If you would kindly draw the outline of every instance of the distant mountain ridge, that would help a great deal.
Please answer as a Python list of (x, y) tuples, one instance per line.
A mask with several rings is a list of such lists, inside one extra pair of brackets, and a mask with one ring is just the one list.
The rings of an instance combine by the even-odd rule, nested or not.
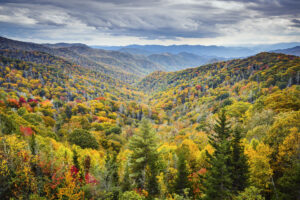
[[(195, 54), (184, 52), (180, 52), (182, 53), (174, 54), (169, 53), (153, 54), (147, 56), (148, 59), (161, 65), (166, 67), (168, 69), (172, 66), (173, 71), (180, 70), (192, 67), (197, 67), (201, 65), (207, 64), (219, 61), (226, 60), (225, 58), (216, 57), (212, 56), (200, 56)], [(167, 70), (170, 71), (172, 71), (171, 70)]]
[(129, 46), (121, 47), (105, 47), (93, 46), (91, 47), (98, 48), (104, 48), (123, 51), (130, 52), (135, 52), (136, 54), (140, 54), (145, 55), (165, 53), (178, 54), (184, 52), (190, 53), (203, 56), (209, 56), (228, 57), (226, 58), (233, 57), (242, 57), (254, 54), (256, 52), (248, 48), (242, 47), (234, 47), (214, 46), (192, 45), (172, 45), (168, 46), (158, 45), (127, 45)]
[(269, 51), (279, 49), (291, 48), (296, 46), (300, 46), (300, 42), (293, 42), (289, 43), (268, 44), (264, 45), (254, 45), (247, 47), (248, 46), (242, 47), (228, 46), (218, 46), (212, 45), (208, 46), (200, 45), (171, 45), (167, 46), (161, 45), (139, 45), (117, 46), (92, 46), (90, 47), (111, 50), (124, 51), (130, 53), (139, 54), (148, 56), (152, 54), (168, 53), (177, 54), (183, 52), (185, 52), (203, 56), (212, 56), (229, 58), (248, 57), (263, 51)]
[(65, 43), (51, 44), (40, 44), (25, 42), (18, 41), (0, 37), (0, 49), (18, 50), (29, 51), (35, 51), (47, 53), (56, 56), (63, 58), (80, 65), (91, 68), (108, 75), (130, 83), (136, 81), (140, 77), (157, 70), (166, 70), (161, 66), (141, 57), (137, 57), (131, 54), (120, 52), (95, 49), (83, 44), (69, 44)]
[[(75, 64), (90, 68), (117, 79), (128, 83), (132, 83), (137, 81), (141, 78), (155, 71), (164, 71), (168, 72), (172, 71), (176, 71), (188, 68), (195, 67), (220, 61), (224, 61), (230, 58), (241, 58), (250, 56), (255, 54), (258, 49), (269, 49), (275, 47), (288, 47), (298, 43), (284, 43), (280, 44), (255, 46), (250, 48), (246, 47), (202, 46), (204, 45), (173, 45), (169, 46), (155, 45), (135, 45), (111, 47), (103, 47), (104, 49), (93, 48), (87, 45), (78, 43), (38, 44), (34, 43), (18, 41), (0, 37), (0, 49), (4, 50), (7, 49), (11, 50), (32, 51), (42, 52), (65, 59)], [(294, 55), (299, 55), (298, 47), (284, 50), (275, 50), (274, 52), (284, 53)]]
[(300, 56), (300, 46), (296, 46), (296, 47), (285, 49), (280, 49), (272, 51), (272, 52), (277, 53), (281, 53), (291, 55)]
[(46, 44), (40, 44), (17, 41), (1, 37), (0, 38), (0, 49), (20, 50), (29, 51), (38, 51), (61, 57), (77, 64), (95, 69), (110, 76), (123, 80), (127, 82), (131, 82), (154, 71), (160, 70), (163, 71), (174, 71), (210, 63), (225, 59), (212, 56), (201, 56), (186, 52), (181, 52), (177, 54), (169, 53), (163, 53), (147, 55), (145, 51), (138, 49), (134, 52), (123, 49), (119, 51), (111, 50), (96, 49), (80, 43), (68, 43)]

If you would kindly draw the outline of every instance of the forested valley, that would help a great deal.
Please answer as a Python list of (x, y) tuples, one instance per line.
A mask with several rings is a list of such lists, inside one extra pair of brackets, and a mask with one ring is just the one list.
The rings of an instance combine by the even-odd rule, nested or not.
[(28, 199), (32, 200), (67, 199), (144, 200), (148, 199), (187, 200), (198, 199), (213, 200), (226, 199), (242, 200), (299, 199), (300, 195), (300, 67), (300, 58), (296, 56), (264, 52), (245, 58), (228, 60), (174, 72), (164, 72), (158, 67), (148, 70), (137, 68), (138, 64), (127, 73), (99, 62), (95, 56), (89, 56), (71, 48), (53, 48), (25, 43), (21, 44), (1, 42), (0, 53), (0, 199)]

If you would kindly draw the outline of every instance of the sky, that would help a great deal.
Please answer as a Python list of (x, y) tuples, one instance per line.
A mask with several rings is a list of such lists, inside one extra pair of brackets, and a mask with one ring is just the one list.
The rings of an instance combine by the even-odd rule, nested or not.
[(19, 40), (43, 43), (55, 43), (59, 42), (78, 43), (84, 43), (90, 45), (122, 46), (132, 44), (151, 44), (170, 45), (174, 44), (209, 45), (240, 46), (260, 44), (269, 44), (285, 42), (300, 42), (300, 0), (172, 0), (65, 0), (0, 0), (0, 35), (6, 37)]

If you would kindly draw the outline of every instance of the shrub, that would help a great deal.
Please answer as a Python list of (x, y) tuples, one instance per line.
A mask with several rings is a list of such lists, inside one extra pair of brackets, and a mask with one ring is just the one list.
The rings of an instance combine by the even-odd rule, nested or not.
[(87, 148), (98, 149), (99, 145), (95, 138), (87, 131), (82, 129), (75, 129), (69, 136), (69, 141), (72, 145), (73, 144), (80, 146), (82, 148)]

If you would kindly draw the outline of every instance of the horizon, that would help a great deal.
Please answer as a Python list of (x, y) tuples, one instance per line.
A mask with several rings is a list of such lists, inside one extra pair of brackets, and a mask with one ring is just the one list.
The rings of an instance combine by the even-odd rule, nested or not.
[(83, 3), (78, 0), (63, 2), (56, 0), (31, 0), (27, 1), (21, 0), (3, 0), (0, 4), (0, 35), (16, 40), (38, 43), (82, 43), (91, 46), (126, 46), (135, 44), (140, 45), (161, 45), (168, 46), (172, 45), (239, 46), (267, 45), (281, 43), (300, 42), (300, 2), (296, 0), (288, 0), (266, 1), (252, 0), (248, 1), (238, 0), (227, 1), (223, 0), (216, 0), (212, 1), (204, 0), (199, 1), (193, 0), (185, 1), (153, 0), (145, 2), (137, 2), (130, 0), (115, 0), (111, 1), (103, 0), (99, 1), (89, 0)]
[(95, 45), (91, 44), (91, 45), (85, 43), (77, 42), (63, 42), (65, 41), (57, 42), (49, 42), (43, 43), (39, 42), (35, 42), (31, 40), (23, 40), (21, 39), (8, 37), (0, 35), (0, 37), (7, 38), (5, 39), (13, 40), (21, 42), (33, 43), (42, 45), (46, 45), (65, 44), (79, 44), (86, 45), (92, 48), (113, 48), (122, 47), (141, 46), (162, 46), (166, 47), (179, 46), (195, 46), (214, 47), (219, 47), (238, 48), (255, 48), (264, 46), (281, 45), (291, 45), (291, 47), (287, 47), (283, 49), (289, 48), (293, 48), (299, 46), (300, 46), (300, 42), (295, 41), (295, 42), (272, 43), (268, 44), (269, 43), (252, 44), (238, 45), (212, 45), (192, 44), (170, 44), (166, 45), (160, 44), (136, 44), (134, 43), (126, 45)]

